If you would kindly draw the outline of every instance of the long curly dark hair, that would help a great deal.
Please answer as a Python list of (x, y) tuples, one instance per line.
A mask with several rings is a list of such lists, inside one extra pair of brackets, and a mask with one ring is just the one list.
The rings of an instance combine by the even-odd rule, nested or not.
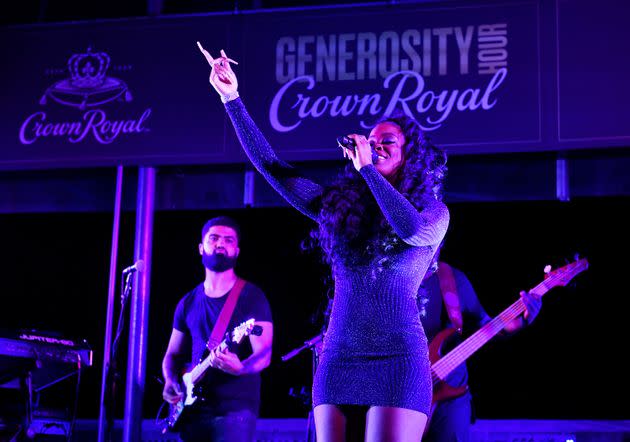
[[(305, 248), (310, 249), (319, 246), (322, 252), (322, 258), (328, 265), (338, 261), (348, 265), (362, 265), (377, 257), (381, 258), (378, 263), (386, 266), (387, 256), (403, 245), (383, 215), (366, 183), (350, 162), (330, 186), (326, 188), (321, 197), (321, 207), (318, 227), (311, 231), (309, 240), (304, 242)], [(421, 129), (417, 121), (403, 113), (399, 112), (380, 119), (375, 125), (387, 122), (396, 124), (403, 132), (406, 142), (403, 148), (403, 162), (390, 181), (399, 192), (417, 208), (421, 208), (422, 200), (428, 197), (442, 200), (442, 183), (447, 171), (445, 152), (432, 144)]]

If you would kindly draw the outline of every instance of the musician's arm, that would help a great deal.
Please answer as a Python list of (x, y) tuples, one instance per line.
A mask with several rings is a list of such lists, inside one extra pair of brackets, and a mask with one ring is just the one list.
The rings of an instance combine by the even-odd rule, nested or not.
[(270, 322), (257, 322), (255, 323), (263, 328), (263, 333), (259, 336), (250, 335), (249, 337), (253, 352), (249, 357), (242, 361), (243, 365), (243, 374), (249, 374), (258, 373), (270, 365), (272, 352), (273, 328), (273, 324)]
[(250, 335), (249, 337), (252, 348), (252, 354), (247, 358), (241, 361), (236, 354), (228, 350), (227, 348), (222, 351), (217, 352), (215, 359), (211, 362), (211, 366), (225, 372), (236, 376), (257, 373), (266, 368), (271, 363), (271, 354), (273, 334), (273, 326), (271, 322), (261, 321), (257, 321), (256, 324), (262, 327), (264, 332), (259, 336)]
[[(477, 295), (470, 281), (463, 272), (455, 269), (455, 275), (457, 282), (458, 291), (462, 302), (462, 307), (463, 313), (470, 319), (463, 322), (466, 323), (471, 322), (474, 329), (481, 327), (490, 322), (493, 318), (488, 315), (481, 304)], [(522, 291), (520, 295), (525, 306), (525, 313), (520, 315), (510, 322), (506, 324), (499, 334), (498, 337), (506, 337), (511, 335), (522, 329), (534, 320), (541, 308), (541, 302), (540, 298), (530, 293)]]
[(177, 329), (173, 329), (165, 355), (162, 364), (163, 375), (165, 382), (163, 392), (163, 398), (168, 402), (173, 403), (182, 398), (182, 392), (180, 386), (180, 374), (185, 363), (186, 357), (186, 335)]

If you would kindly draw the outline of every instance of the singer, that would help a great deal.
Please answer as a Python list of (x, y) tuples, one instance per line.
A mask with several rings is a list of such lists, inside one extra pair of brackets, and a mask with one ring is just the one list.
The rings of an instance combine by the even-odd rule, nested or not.
[[(389, 116), (380, 121), (367, 136), (357, 134), (348, 135), (356, 145), (356, 149), (345, 148), (344, 153), (351, 160), (332, 185), (325, 187), (298, 175), (290, 165), (278, 158), (251, 118), (239, 96), (237, 78), (224, 51), (215, 59), (198, 44), (211, 67), (210, 83), (219, 94), (245, 151), (252, 163), (274, 188), (293, 206), (319, 224), (311, 234), (314, 244), (321, 249), (324, 260), (331, 265), (335, 290), (332, 311), (313, 385), (314, 414), (318, 441), (340, 441), (356, 438), (354, 431), (363, 432), (366, 440), (419, 441), (423, 432), (431, 404), (432, 388), (427, 341), (420, 320), (415, 296), (423, 277), (448, 227), (449, 211), (441, 201), (442, 181), (446, 172), (446, 154), (425, 138), (417, 122), (406, 115)], [(378, 156), (375, 162), (372, 158), (372, 148)]]

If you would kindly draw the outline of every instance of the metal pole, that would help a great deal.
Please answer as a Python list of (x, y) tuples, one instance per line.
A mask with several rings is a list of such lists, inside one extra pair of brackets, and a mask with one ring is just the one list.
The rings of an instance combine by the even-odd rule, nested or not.
[(570, 200), (569, 174), (567, 161), (566, 154), (560, 153), (556, 160), (556, 196), (559, 201), (566, 202)]
[(246, 170), (244, 176), (244, 190), (243, 203), (245, 207), (254, 207), (255, 183), (255, 172), (252, 170)]
[(115, 303), (116, 272), (119, 235), (122, 193), (123, 175), (123, 166), (119, 165), (117, 168), (114, 214), (112, 233), (112, 243), (110, 257), (110, 265), (107, 308), (105, 340), (104, 344), (103, 363), (100, 404), (98, 431), (98, 442), (105, 442), (106, 409), (105, 396), (107, 393), (107, 383), (108, 371), (110, 364), (112, 337), (113, 319)]
[(126, 387), (123, 438), (123, 442), (139, 442), (141, 438), (142, 409), (145, 385), (147, 344), (148, 337), (151, 260), (156, 170), (152, 167), (141, 167), (139, 171), (134, 254), (134, 263), (142, 259), (145, 263), (144, 271), (136, 272), (132, 293), (130, 317), (128, 357)]
[(147, 15), (152, 17), (161, 15), (163, 10), (164, 3), (163, 0), (147, 0)]

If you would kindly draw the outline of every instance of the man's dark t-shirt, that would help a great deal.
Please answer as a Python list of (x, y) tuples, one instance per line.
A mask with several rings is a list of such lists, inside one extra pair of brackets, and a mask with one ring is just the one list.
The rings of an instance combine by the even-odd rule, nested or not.
[[(258, 414), (260, 399), (260, 373), (235, 376), (213, 368), (209, 368), (200, 384), (201, 392), (198, 400), (205, 406), (210, 407), (219, 414), (246, 409)], [(220, 298), (212, 298), (205, 295), (203, 282), (179, 300), (174, 317), (173, 328), (187, 335), (192, 353), (191, 368), (199, 362), (204, 355), (206, 344), (211, 334), (215, 323), (228, 297), (228, 293)], [(227, 329), (228, 332), (253, 317), (257, 321), (272, 322), (271, 311), (268, 301), (260, 288), (248, 282), (242, 290)], [(253, 353), (248, 338), (244, 338), (238, 346), (232, 349), (242, 361)]]

